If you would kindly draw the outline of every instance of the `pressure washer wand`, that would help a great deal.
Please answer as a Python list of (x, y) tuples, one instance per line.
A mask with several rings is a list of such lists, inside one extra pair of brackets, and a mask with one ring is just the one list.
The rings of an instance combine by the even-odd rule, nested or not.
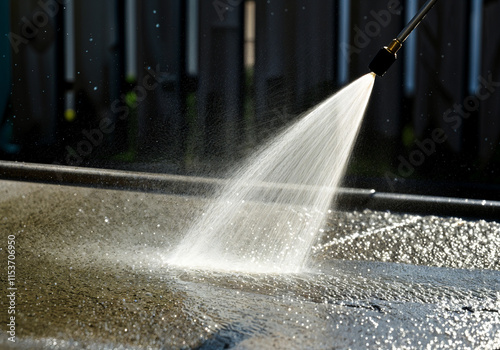
[(383, 47), (377, 54), (371, 62), (369, 66), (369, 70), (382, 77), (390, 67), (397, 59), (397, 51), (401, 48), (403, 43), (414, 29), (418, 26), (425, 16), (430, 11), (437, 1), (438, 0), (428, 0), (425, 4), (413, 18), (392, 42), (387, 46)]

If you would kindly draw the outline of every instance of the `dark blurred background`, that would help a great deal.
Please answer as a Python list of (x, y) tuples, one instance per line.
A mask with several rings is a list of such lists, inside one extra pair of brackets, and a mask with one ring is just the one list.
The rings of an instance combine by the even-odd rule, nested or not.
[[(279, 130), (326, 97), (368, 71), (367, 65), (379, 49), (390, 42), (425, 1), (414, 0), (86, 0), (11, 0), (0, 3), (2, 39), (0, 43), (0, 159), (42, 163), (207, 176), (221, 176)], [(396, 63), (382, 79), (378, 77), (344, 185), (390, 191), (500, 200), (500, 33), (497, 22), (500, 15), (500, 0), (441, 0), (403, 46)]]

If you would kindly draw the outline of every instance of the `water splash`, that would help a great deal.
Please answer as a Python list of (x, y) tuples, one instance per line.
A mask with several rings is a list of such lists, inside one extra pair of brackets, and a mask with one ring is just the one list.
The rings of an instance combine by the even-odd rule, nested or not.
[(370, 73), (363, 76), (323, 102), (256, 152), (232, 177), (203, 215), (192, 226), (185, 237), (169, 256), (168, 263), (175, 265), (207, 269), (258, 272), (300, 272), (305, 265), (312, 246), (315, 242), (345, 169), (373, 87), (375, 75)]

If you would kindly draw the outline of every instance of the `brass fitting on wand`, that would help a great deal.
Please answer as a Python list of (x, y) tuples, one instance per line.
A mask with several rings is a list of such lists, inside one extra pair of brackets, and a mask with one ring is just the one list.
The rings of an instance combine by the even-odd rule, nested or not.
[(402, 47), (402, 43), (397, 39), (393, 39), (389, 46), (383, 47), (390, 53), (396, 55), (398, 50)]

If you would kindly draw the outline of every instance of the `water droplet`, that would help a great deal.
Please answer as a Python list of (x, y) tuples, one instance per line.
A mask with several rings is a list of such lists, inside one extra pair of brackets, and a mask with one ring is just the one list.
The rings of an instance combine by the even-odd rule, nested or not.
[(156, 28), (159, 28), (160, 26), (160, 24), (158, 22), (156, 25)]
[(89, 37), (89, 42), (92, 42), (93, 40), (92, 36), (90, 39)]
[(153, 13), (156, 14), (158, 12), (155, 10), (153, 10)]
[(94, 86), (94, 91), (97, 91), (98, 89), (98, 87), (96, 86)]

